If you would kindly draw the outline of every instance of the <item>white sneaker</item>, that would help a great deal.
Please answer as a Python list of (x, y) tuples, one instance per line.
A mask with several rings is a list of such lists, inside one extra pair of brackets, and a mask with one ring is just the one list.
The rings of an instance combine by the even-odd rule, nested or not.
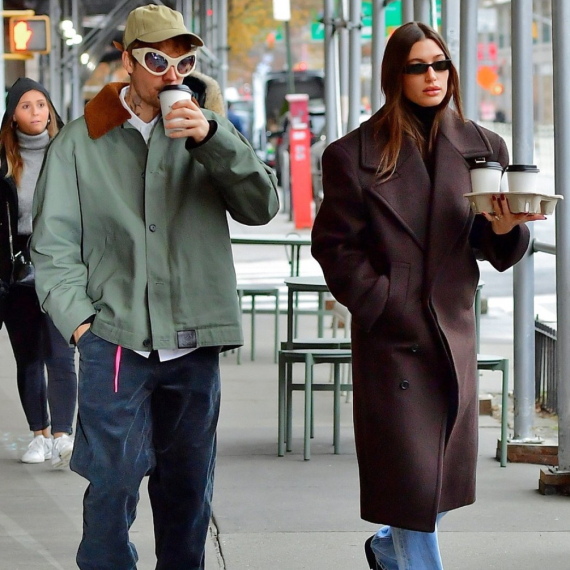
[(52, 448), (53, 446), (51, 438), (45, 438), (42, 434), (35, 436), (29, 445), (27, 450), (24, 454), (21, 459), (22, 462), (32, 464), (41, 463), (52, 458)]
[(64, 468), (68, 466), (72, 455), (74, 440), (69, 434), (63, 434), (62, 436), (58, 437), (53, 440), (53, 450), (51, 458), (53, 468)]

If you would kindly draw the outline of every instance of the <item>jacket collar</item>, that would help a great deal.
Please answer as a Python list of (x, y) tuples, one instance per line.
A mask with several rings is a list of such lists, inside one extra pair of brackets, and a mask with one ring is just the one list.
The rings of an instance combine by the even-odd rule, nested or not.
[(84, 115), (89, 136), (93, 139), (97, 139), (103, 136), (113, 129), (124, 124), (130, 118), (130, 114), (123, 105), (120, 99), (120, 92), (128, 83), (113, 82), (108, 84), (86, 105)]
[[(488, 140), (472, 121), (463, 122), (452, 109), (446, 109), (440, 125), (440, 135), (445, 136), (451, 145), (467, 160), (478, 158), (486, 158), (492, 154), (493, 150)], [(375, 126), (381, 115), (381, 110), (360, 126), (361, 154), (361, 167), (370, 170), (377, 170), (379, 161), (380, 150), (387, 142), (387, 136), (383, 133), (378, 136), (375, 132)], [(397, 171), (409, 157), (410, 153), (414, 151), (413, 145), (404, 144), (402, 148), (398, 162)]]

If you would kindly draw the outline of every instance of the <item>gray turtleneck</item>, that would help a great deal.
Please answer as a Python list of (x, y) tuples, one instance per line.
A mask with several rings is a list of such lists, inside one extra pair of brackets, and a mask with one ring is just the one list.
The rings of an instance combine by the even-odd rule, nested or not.
[(17, 135), (20, 147), (20, 152), (24, 162), (22, 175), (20, 183), (18, 187), (18, 204), (19, 208), (18, 229), (18, 235), (28, 235), (32, 233), (32, 205), (35, 188), (43, 160), (46, 148), (50, 139), (47, 130), (38, 135), (29, 135), (17, 130)]

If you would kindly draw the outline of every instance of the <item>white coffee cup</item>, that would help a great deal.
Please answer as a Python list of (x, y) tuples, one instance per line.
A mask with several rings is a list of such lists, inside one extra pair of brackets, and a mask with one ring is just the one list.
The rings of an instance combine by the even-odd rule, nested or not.
[(509, 186), (509, 191), (512, 192), (535, 193), (536, 192), (539, 169), (534, 165), (515, 164), (507, 166), (506, 170)]
[[(181, 100), (192, 99), (192, 92), (187, 85), (182, 84), (180, 85), (167, 85), (160, 91), (159, 96), (161, 106), (161, 110), (163, 119), (163, 123), (170, 122), (174, 122), (182, 120), (181, 118), (177, 118), (167, 121), (164, 119), (171, 110), (174, 103)], [(165, 129), (166, 134), (176, 131), (182, 130), (182, 128)]]
[(503, 169), (500, 163), (496, 162), (480, 162), (482, 163), (477, 163), (471, 167), (470, 172), (473, 193), (479, 193), (488, 192), (499, 193), (500, 191), (501, 180), (503, 173)]

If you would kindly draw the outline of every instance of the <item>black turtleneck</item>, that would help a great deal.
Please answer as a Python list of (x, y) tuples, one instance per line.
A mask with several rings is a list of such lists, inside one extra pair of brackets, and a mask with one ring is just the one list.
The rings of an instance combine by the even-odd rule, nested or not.
[(433, 182), (434, 171), (435, 167), (434, 158), (434, 153), (427, 150), (429, 142), (429, 138), (434, 119), (436, 114), (439, 109), (439, 106), (432, 106), (428, 107), (419, 105), (408, 100), (407, 104), (413, 114), (418, 120), (420, 124), (424, 138), (426, 151), (423, 157), (430, 178)]

